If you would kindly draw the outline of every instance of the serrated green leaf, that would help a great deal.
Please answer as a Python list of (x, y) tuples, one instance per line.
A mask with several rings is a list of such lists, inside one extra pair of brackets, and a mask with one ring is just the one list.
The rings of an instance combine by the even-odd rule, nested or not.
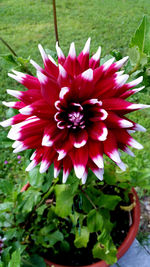
[(87, 227), (83, 226), (81, 229), (80, 234), (78, 230), (77, 229), (75, 238), (74, 242), (74, 245), (78, 248), (87, 247), (87, 243), (89, 242), (89, 236), (90, 234)]
[(99, 211), (98, 211), (94, 209), (90, 211), (87, 217), (87, 223), (88, 229), (91, 233), (96, 232), (100, 230), (102, 230), (103, 226), (103, 218)]
[(28, 213), (32, 211), (33, 207), (39, 202), (41, 197), (41, 193), (37, 191), (31, 189), (31, 190), (26, 191), (24, 192), (25, 196), (25, 198), (22, 202), (20, 208), (21, 208), (23, 213), (26, 212), (24, 213), (28, 212)]
[(121, 200), (121, 198), (119, 196), (115, 195), (102, 194), (101, 196), (96, 199), (96, 206), (97, 204), (99, 208), (105, 208), (110, 210), (114, 210), (116, 206)]
[(70, 214), (72, 210), (73, 200), (74, 196), (75, 196), (78, 184), (79, 183), (75, 183), (71, 185), (67, 184), (56, 185), (55, 187), (56, 199), (56, 204), (55, 213), (59, 216), (63, 218), (64, 218)]
[(117, 250), (115, 246), (112, 241), (112, 239), (109, 233), (107, 233), (105, 229), (104, 229), (100, 236), (98, 238), (98, 243), (96, 243), (92, 250), (93, 256), (94, 258), (98, 258), (102, 260), (105, 260), (108, 264), (112, 264), (116, 262), (117, 262), (117, 256), (116, 258)]
[(132, 38), (130, 45), (130, 47), (136, 46), (138, 47), (140, 52), (145, 54), (150, 55), (150, 22), (146, 16), (144, 16), (142, 21), (140, 25), (136, 31), (133, 37)]
[(15, 250), (17, 251), (13, 252), (11, 259), (9, 263), (8, 267), (20, 267), (21, 263), (21, 261), (20, 250)]

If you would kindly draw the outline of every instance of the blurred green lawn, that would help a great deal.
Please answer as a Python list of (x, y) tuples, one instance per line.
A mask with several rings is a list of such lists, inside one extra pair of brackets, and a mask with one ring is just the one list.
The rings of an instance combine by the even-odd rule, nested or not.
[[(64, 52), (67, 53), (70, 42), (75, 41), (77, 51), (81, 50), (89, 35), (92, 39), (91, 48), (91, 53), (97, 49), (98, 45), (102, 45), (102, 56), (114, 49), (121, 51), (125, 55), (127, 54), (129, 42), (144, 14), (150, 18), (150, 0), (106, 0), (56, 0), (60, 43)], [(29, 56), (40, 64), (41, 62), (40, 55), (37, 46), (39, 42), (46, 48), (55, 50), (55, 39), (53, 21), (52, 0), (0, 0), (0, 36), (6, 40), (10, 44), (17, 54), (25, 58)], [(136, 134), (136, 139), (144, 145), (145, 149), (141, 151), (136, 151), (136, 160), (126, 156), (124, 161), (128, 164), (131, 171), (126, 174), (132, 176), (134, 181), (144, 170), (144, 175), (149, 177), (150, 148), (150, 124), (149, 119), (150, 111), (146, 110), (145, 111), (137, 112), (131, 117), (136, 121), (148, 129), (147, 133), (142, 133)], [(23, 163), (17, 165), (17, 156), (12, 154), (12, 148), (4, 149), (1, 141), (0, 148), (1, 157), (0, 162), (0, 177), (11, 176), (15, 177), (25, 175)], [(8, 66), (4, 64), (4, 60), (0, 59), (0, 101), (13, 99), (5, 93), (7, 88), (13, 89), (22, 87), (7, 77)], [(134, 97), (134, 101), (150, 104), (150, 96), (148, 88)], [(6, 117), (6, 108), (0, 105), (0, 121)], [(9, 53), (6, 47), (0, 42), (0, 54), (5, 54)], [(2, 137), (5, 132), (1, 127), (0, 136)], [(6, 159), (8, 164), (3, 164)]]

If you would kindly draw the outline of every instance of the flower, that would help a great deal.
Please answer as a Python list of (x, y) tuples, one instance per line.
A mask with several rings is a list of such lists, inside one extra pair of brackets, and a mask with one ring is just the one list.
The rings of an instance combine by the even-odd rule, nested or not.
[(0, 256), (2, 254), (3, 250), (2, 249), (4, 245), (4, 243), (3, 243), (6, 239), (7, 238), (2, 238), (0, 235)]
[(7, 159), (6, 161), (5, 159), (4, 164), (7, 165), (8, 163)]
[(20, 113), (0, 124), (5, 127), (13, 125), (8, 134), (9, 139), (16, 140), (13, 145), (14, 153), (29, 149), (36, 149), (31, 158), (31, 162), (26, 170), (29, 171), (41, 162), (40, 171), (42, 173), (48, 170), (51, 164), (54, 163), (54, 177), (57, 177), (63, 166), (63, 182), (66, 182), (68, 176), (73, 167), (77, 178), (82, 179), (82, 183), (86, 182), (89, 167), (101, 181), (102, 180), (104, 171), (103, 154), (105, 154), (118, 165), (121, 169), (125, 170), (125, 166), (120, 157), (119, 149), (134, 157), (133, 152), (127, 147), (130, 146), (141, 150), (144, 147), (131, 137), (130, 133), (134, 131), (145, 131), (145, 128), (128, 119), (125, 115), (130, 112), (148, 107), (148, 105), (136, 104), (127, 101), (126, 99), (144, 88), (131, 89), (141, 83), (143, 78), (140, 77), (133, 81), (126, 83), (129, 76), (122, 71), (118, 71), (127, 61), (129, 57), (125, 57), (115, 63), (113, 57), (100, 66), (100, 60), (101, 48), (99, 47), (96, 53), (89, 59), (90, 37), (86, 43), (84, 48), (80, 54), (76, 57), (75, 44), (71, 43), (69, 52), (67, 57), (65, 57), (60, 47), (56, 43), (56, 47), (58, 58), (58, 66), (50, 55), (47, 55), (41, 45), (38, 46), (44, 63), (44, 68), (42, 68), (35, 62), (31, 59), (31, 64), (37, 69), (37, 78), (14, 70), (14, 74), (8, 74), (27, 88), (27, 91), (7, 90), (7, 93), (15, 97), (21, 101), (17, 102), (2, 102), (6, 106), (18, 109)]

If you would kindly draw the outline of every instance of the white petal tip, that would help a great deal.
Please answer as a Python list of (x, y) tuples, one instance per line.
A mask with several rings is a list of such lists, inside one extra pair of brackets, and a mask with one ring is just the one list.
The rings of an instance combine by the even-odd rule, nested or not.
[(46, 172), (49, 167), (49, 163), (46, 161), (42, 161), (41, 164), (39, 172), (42, 173)]
[(36, 161), (33, 160), (28, 166), (25, 170), (25, 171), (29, 172), (30, 171), (37, 165)]
[(122, 67), (128, 60), (129, 57), (127, 56), (123, 58), (115, 63), (115, 65), (117, 68), (118, 69)]
[(40, 82), (40, 83), (45, 84), (46, 83), (48, 79), (47, 76), (46, 76), (42, 73), (39, 71), (37, 71), (37, 75)]
[(118, 163), (122, 162), (121, 161), (119, 154), (117, 150), (115, 150), (111, 153), (110, 157), (114, 162)]
[(63, 174), (63, 178), (62, 182), (65, 183), (66, 183), (66, 182), (68, 178), (69, 174), (68, 170), (66, 173), (64, 170)]
[(21, 96), (22, 94), (20, 91), (7, 89), (8, 90), (6, 90), (8, 94), (17, 98)]
[(11, 118), (2, 122), (0, 122), (0, 125), (3, 127), (7, 127), (11, 125), (12, 125), (13, 119)]
[(93, 60), (98, 61), (100, 58), (101, 52), (101, 48), (100, 45), (97, 51), (92, 57)]
[(120, 121), (120, 126), (124, 128), (128, 128), (133, 127), (133, 123), (127, 120), (123, 119)]
[(140, 150), (143, 149), (143, 145), (142, 145), (135, 140), (133, 139), (131, 139), (129, 143), (129, 145), (135, 148)]
[(50, 140), (48, 135), (45, 135), (42, 140), (42, 146), (51, 147), (53, 144), (54, 143)]
[(114, 61), (115, 59), (115, 57), (114, 57), (110, 59), (103, 64), (103, 70), (106, 71), (111, 65)]
[(32, 108), (29, 106), (27, 106), (19, 110), (20, 113), (24, 115), (30, 115), (32, 112)]
[(136, 86), (142, 82), (143, 80), (143, 76), (141, 76), (135, 80), (131, 81), (129, 84), (130, 87), (132, 87)]
[(99, 136), (98, 140), (101, 141), (105, 141), (107, 138), (108, 132), (107, 128), (103, 128), (103, 133)]
[(89, 37), (85, 44), (83, 51), (83, 54), (88, 54), (90, 49), (90, 46), (91, 38)]
[(74, 168), (75, 173), (78, 178), (81, 179), (85, 171), (85, 169), (83, 165), (75, 165)]
[(140, 104), (132, 104), (128, 106), (128, 109), (139, 109), (150, 108), (150, 105)]
[(76, 54), (75, 45), (73, 41), (70, 46), (69, 55), (73, 60), (76, 56)]
[(123, 171), (127, 170), (126, 169), (126, 165), (121, 161), (120, 163), (117, 163), (118, 167)]
[(136, 124), (135, 123), (134, 130), (142, 132), (146, 132), (146, 127), (145, 129), (142, 125)]
[(89, 69), (83, 72), (82, 75), (83, 78), (89, 81), (92, 81), (93, 79), (93, 71), (90, 67)]
[(128, 74), (123, 74), (125, 75), (117, 76), (116, 79), (117, 86), (122, 87), (120, 86), (124, 85), (127, 80), (128, 80), (129, 76)]

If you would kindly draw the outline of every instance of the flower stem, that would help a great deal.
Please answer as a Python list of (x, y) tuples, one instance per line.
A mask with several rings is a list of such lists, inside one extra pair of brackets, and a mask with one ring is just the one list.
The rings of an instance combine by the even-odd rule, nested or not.
[(4, 45), (8, 48), (15, 57), (17, 57), (17, 54), (15, 52), (5, 40), (1, 37), (0, 38), (0, 39)]
[(133, 69), (129, 72), (129, 76), (130, 75), (136, 71), (137, 71), (139, 67), (139, 63), (137, 63)]
[(84, 190), (83, 188), (80, 188), (83, 193), (85, 196), (89, 201), (94, 208), (95, 209), (97, 210), (97, 207), (96, 206), (89, 196)]
[(58, 42), (59, 45), (58, 29), (57, 26), (57, 20), (56, 9), (56, 5), (55, 0), (53, 0), (53, 9), (54, 23), (55, 34), (56, 42)]

